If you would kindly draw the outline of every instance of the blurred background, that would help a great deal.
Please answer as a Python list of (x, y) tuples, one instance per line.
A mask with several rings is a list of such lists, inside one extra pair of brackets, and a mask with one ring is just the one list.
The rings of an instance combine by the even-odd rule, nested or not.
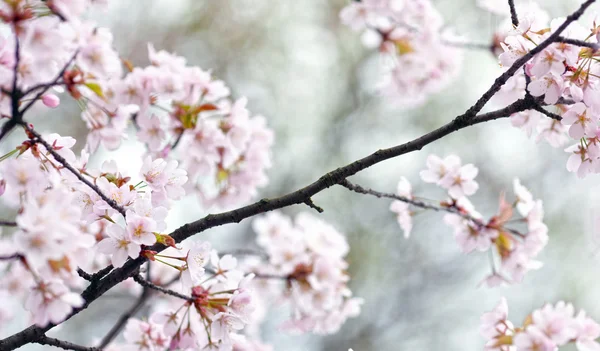
[[(350, 179), (356, 183), (385, 192), (394, 192), (400, 175), (412, 181), (415, 193), (427, 198), (442, 199), (442, 190), (420, 183), (418, 174), (430, 152), (443, 156), (453, 153), (478, 167), (480, 190), (471, 200), (486, 218), (496, 213), (499, 192), (512, 192), (512, 179), (518, 177), (543, 204), (551, 241), (539, 257), (545, 267), (527, 274), (522, 284), (492, 289), (477, 286), (490, 271), (486, 254), (462, 255), (440, 213), (423, 213), (417, 216), (411, 239), (405, 240), (387, 200), (366, 197), (335, 186), (313, 197), (314, 202), (326, 210), (321, 216), (347, 235), (351, 248), (349, 256), (352, 291), (365, 300), (360, 317), (349, 320), (338, 334), (324, 337), (287, 335), (276, 329), (285, 314), (275, 312), (272, 322), (263, 326), (263, 340), (274, 345), (274, 350), (425, 350), (482, 350), (484, 340), (478, 335), (479, 316), (496, 305), (501, 295), (508, 297), (510, 319), (518, 323), (534, 308), (563, 299), (572, 301), (577, 308), (585, 308), (593, 318), (600, 319), (600, 285), (597, 281), (600, 245), (594, 234), (593, 219), (599, 215), (597, 176), (581, 180), (566, 171), (567, 154), (544, 143), (537, 144), (505, 119), (461, 130), (418, 151), (378, 164)], [(95, 12), (93, 16), (101, 25), (113, 28), (117, 50), (136, 64), (147, 65), (147, 42), (153, 42), (155, 47), (184, 55), (189, 62), (210, 70), (232, 88), (233, 96), (248, 96), (250, 111), (265, 115), (276, 134), (269, 185), (260, 192), (263, 197), (278, 196), (303, 187), (329, 171), (378, 150), (406, 142), (444, 124), (468, 108), (501, 72), (495, 57), (486, 51), (466, 51), (460, 75), (451, 85), (418, 108), (401, 108), (371, 93), (379, 57), (361, 46), (359, 36), (341, 24), (337, 16), (348, 0), (219, 0), (167, 0), (111, 1), (107, 12)], [(123, 310), (135, 301), (133, 296), (112, 296), (95, 302), (90, 308), (52, 333), (74, 342), (90, 345), (94, 339), (102, 337)], [(504, 19), (477, 8), (474, 0), (437, 0), (433, 2), (450, 27), (473, 42), (488, 43), (496, 26)], [(33, 121), (38, 129), (76, 137), (81, 149), (86, 130), (75, 105), (64, 104), (59, 115), (40, 113)], [(249, 219), (238, 225), (228, 225), (200, 234), (220, 250), (252, 247), (254, 240)], [(207, 214), (193, 197), (170, 212), (170, 230)], [(131, 142), (108, 156), (131, 166), (132, 174), (141, 166), (141, 145)], [(545, 0), (540, 3), (553, 17), (565, 16), (578, 6), (579, 1)], [(25, 327), (26, 318), (0, 330), (2, 338)], [(301, 205), (283, 210), (288, 214), (311, 210)], [(23, 350), (45, 350), (51, 347), (27, 346)], [(15, 145), (5, 142), (1, 147), (4, 153)], [(18, 142), (20, 137), (14, 132), (11, 140)]]

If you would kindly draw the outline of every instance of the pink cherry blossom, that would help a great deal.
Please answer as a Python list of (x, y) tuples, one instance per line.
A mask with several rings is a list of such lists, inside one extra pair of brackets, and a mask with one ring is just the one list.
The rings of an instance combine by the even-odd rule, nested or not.
[(154, 233), (156, 229), (156, 222), (152, 218), (140, 216), (131, 210), (128, 210), (126, 214), (127, 229), (127, 233), (132, 242), (136, 244), (143, 245), (153, 245), (156, 241), (156, 237)]
[(33, 316), (33, 320), (36, 325), (43, 327), (51, 323), (57, 324), (61, 322), (72, 312), (73, 308), (77, 308), (83, 306), (84, 302), (83, 298), (77, 293), (70, 292), (68, 288), (59, 281), (48, 281), (39, 283), (34, 287), (29, 295), (25, 304), (25, 308), (31, 312)]
[(114, 267), (120, 267), (124, 264), (128, 257), (130, 257), (134, 259), (138, 257), (141, 249), (140, 245), (132, 241), (125, 229), (116, 224), (108, 226), (107, 231), (108, 237), (99, 242), (96, 248), (97, 248), (98, 252), (103, 253), (107, 255), (111, 255), (111, 261)]
[(450, 196), (456, 199), (467, 196), (473, 195), (477, 190), (479, 186), (474, 180), (478, 173), (478, 169), (472, 164), (467, 164), (455, 171), (446, 173), (444, 177), (439, 181), (439, 185), (447, 189)]

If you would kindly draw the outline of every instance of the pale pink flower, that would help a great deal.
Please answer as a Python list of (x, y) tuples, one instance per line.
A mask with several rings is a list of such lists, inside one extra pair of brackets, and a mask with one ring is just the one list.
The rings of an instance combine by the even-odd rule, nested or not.
[(78, 294), (72, 292), (60, 281), (53, 280), (51, 281), (43, 281), (33, 288), (25, 303), (25, 308), (32, 313), (34, 323), (40, 327), (44, 327), (50, 323), (59, 324), (72, 312), (73, 308), (77, 308), (83, 306), (84, 302), (83, 298)]
[(596, 115), (584, 104), (580, 102), (571, 106), (567, 112), (563, 116), (561, 123), (564, 125), (570, 125), (569, 134), (572, 138), (577, 139), (584, 137), (586, 135), (591, 136), (595, 136), (592, 127), (596, 126), (598, 119)]
[(492, 339), (502, 335), (511, 334), (513, 326), (511, 322), (507, 320), (508, 316), (508, 307), (506, 299), (502, 297), (498, 305), (492, 310), (483, 314), (480, 319), (480, 323), (481, 323), (479, 331), (482, 336), (487, 339)]
[(469, 196), (474, 194), (479, 187), (477, 183), (474, 180), (478, 173), (478, 169), (472, 164), (468, 164), (461, 167), (454, 172), (449, 172), (439, 181), (439, 185), (447, 189), (450, 196), (455, 199), (458, 199), (464, 196)]
[(111, 224), (106, 230), (108, 237), (99, 242), (96, 247), (99, 252), (107, 255), (111, 255), (111, 261), (114, 267), (120, 267), (124, 264), (128, 257), (130, 257), (134, 259), (138, 257), (141, 249), (140, 245), (133, 242), (129, 236), (123, 228), (116, 224)]
[(516, 334), (513, 339), (513, 343), (519, 351), (555, 351), (557, 347), (547, 336), (533, 325), (532, 326), (528, 326), (525, 332), (521, 332)]
[(461, 164), (460, 158), (454, 155), (447, 156), (443, 161), (441, 158), (433, 154), (428, 156), (427, 161), (427, 165), (428, 169), (420, 172), (421, 179), (425, 182), (430, 183), (434, 183), (438, 184), (447, 174), (456, 172), (460, 168)]
[(532, 319), (535, 326), (557, 345), (564, 345), (572, 339), (576, 337), (577, 331), (573, 324), (574, 308), (570, 303), (568, 304), (563, 301), (559, 301), (555, 306), (548, 304), (544, 305), (541, 309), (535, 310), (532, 314)]
[(194, 242), (187, 255), (186, 260), (185, 270), (183, 270), (181, 279), (184, 287), (187, 289), (200, 284), (205, 274), (205, 265), (209, 262), (211, 253), (211, 245), (207, 242)]
[(528, 86), (528, 90), (532, 96), (540, 96), (544, 95), (544, 102), (551, 105), (556, 103), (562, 94), (564, 89), (564, 79), (560, 76), (550, 74), (531, 81)]
[(513, 186), (515, 195), (517, 198), (517, 206), (516, 204), (517, 209), (522, 216), (526, 216), (529, 212), (534, 206), (535, 202), (533, 201), (533, 197), (529, 191), (523, 186), (521, 184), (519, 179), (515, 178), (513, 181)]
[(137, 117), (136, 122), (140, 129), (137, 133), (139, 140), (147, 144), (149, 149), (152, 151), (156, 151), (160, 149), (162, 144), (166, 137), (165, 126), (163, 126), (159, 117), (153, 114), (152, 116), (141, 115)]
[(140, 216), (131, 210), (128, 210), (126, 214), (127, 233), (132, 242), (141, 245), (145, 245), (149, 246), (154, 244), (156, 241), (156, 237), (154, 233), (156, 230), (156, 222), (152, 218)]

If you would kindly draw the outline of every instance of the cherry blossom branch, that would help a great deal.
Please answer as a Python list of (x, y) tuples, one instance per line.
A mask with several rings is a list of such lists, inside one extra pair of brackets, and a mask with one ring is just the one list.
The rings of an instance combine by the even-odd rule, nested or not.
[(508, 4), (510, 8), (511, 20), (513, 26), (516, 27), (519, 25), (518, 15), (517, 14), (515, 4), (514, 5), (514, 0), (508, 0)]
[[(194, 222), (183, 225), (169, 235), (178, 243), (196, 234), (211, 228), (229, 223), (238, 223), (245, 219), (256, 215), (296, 204), (302, 204), (314, 195), (379, 162), (421, 149), (425, 146), (449, 134), (469, 126), (497, 119), (508, 117), (512, 114), (530, 109), (535, 101), (531, 99), (520, 99), (505, 107), (498, 110), (476, 116), (470, 119), (456, 118), (443, 126), (409, 142), (386, 149), (380, 149), (372, 154), (326, 174), (311, 184), (298, 190), (274, 199), (263, 199), (253, 204), (230, 211), (217, 214), (211, 214)], [(132, 260), (128, 260), (121, 268), (115, 269), (98, 281), (91, 284), (81, 295), (85, 302), (81, 308), (74, 308), (72, 312), (65, 320), (69, 319), (83, 310), (91, 303), (119, 283), (136, 274), (142, 264), (147, 261), (143, 256)], [(36, 340), (56, 325), (52, 323), (44, 327), (33, 325), (15, 334), (0, 341), (0, 350), (11, 350)], [(156, 244), (148, 249), (158, 252), (165, 249), (162, 244)]]
[[(344, 180), (338, 183), (340, 185), (351, 191), (362, 194), (374, 196), (378, 198), (388, 198), (398, 200), (423, 209), (436, 211), (437, 212), (446, 212), (457, 215), (472, 222), (481, 227), (489, 227), (483, 221), (459, 210), (459, 208), (447, 206), (437, 206), (421, 201), (408, 198), (394, 194), (380, 192), (372, 189), (366, 188), (356, 184), (354, 184), (347, 180)], [(513, 229), (507, 228), (502, 229), (522, 237), (523, 234)]]
[(85, 178), (59, 154), (54, 150), (53, 146), (43, 139), (41, 135), (38, 133), (29, 125), (24, 121), (19, 122), (28, 132), (34, 136), (36, 141), (42, 144), (52, 156), (68, 170), (75, 175), (78, 179), (97, 193), (100, 197), (103, 200), (107, 203), (114, 209), (125, 217), (126, 213), (125, 209), (117, 204), (115, 200), (109, 198), (95, 185)]
[(461, 211), (455, 207), (438, 206), (421, 201), (404, 197), (399, 195), (381, 192), (354, 184), (346, 179), (338, 183), (338, 184), (351, 191), (362, 194), (374, 196), (378, 198), (388, 198), (404, 202), (419, 208), (436, 211), (437, 212), (447, 212), (458, 215), (466, 219), (479, 223), (479, 220)]
[(145, 279), (138, 274), (133, 276), (134, 281), (135, 281), (143, 287), (155, 290), (167, 295), (173, 296), (188, 301), (194, 301), (194, 298), (179, 293), (161, 286), (156, 285)]
[(101, 348), (81, 346), (70, 342), (61, 340), (54, 338), (48, 337), (44, 335), (37, 340), (35, 342), (41, 345), (47, 345), (57, 347), (65, 350), (86, 351), (101, 351)]
[(117, 321), (109, 331), (102, 339), (98, 347), (98, 350), (102, 350), (114, 340), (119, 334), (129, 319), (133, 317), (144, 305), (151, 295), (151, 290), (145, 287), (141, 294), (133, 305), (125, 312), (121, 315)]
[[(540, 52), (553, 42), (568, 25), (580, 17), (583, 13), (596, 0), (587, 0), (578, 10), (571, 14), (559, 28), (544, 41), (514, 63), (509, 69), (496, 79), (493, 85), (463, 114), (458, 116), (445, 125), (435, 130), (409, 142), (386, 149), (379, 150), (370, 155), (339, 168), (326, 174), (312, 184), (293, 192), (275, 199), (263, 199), (251, 205), (218, 214), (211, 214), (201, 219), (184, 225), (174, 231), (171, 235), (177, 243), (207, 229), (229, 223), (236, 223), (258, 214), (297, 204), (302, 204), (314, 195), (379, 162), (421, 149), (425, 146), (451, 133), (472, 125), (510, 116), (511, 114), (533, 108), (534, 99), (521, 99), (502, 109), (478, 115), (481, 109), (511, 76), (523, 65), (536, 54)], [(77, 314), (95, 300), (120, 282), (135, 274), (139, 268), (146, 260), (143, 256), (136, 259), (127, 261), (121, 268), (114, 270), (95, 284), (91, 284), (82, 294), (85, 304), (80, 308), (75, 308), (66, 320)], [(56, 325), (50, 324), (44, 327), (33, 325), (20, 332), (0, 341), (0, 349), (12, 350), (25, 344), (36, 340)], [(166, 247), (157, 244), (153, 246), (151, 250), (160, 251)]]
[(2, 220), (1, 222), (0, 220), (0, 226), (15, 227), (17, 226), (17, 223), (13, 221), (6, 221)]
[(474, 118), (481, 110), (484, 106), (500, 89), (506, 82), (510, 78), (516, 73), (518, 69), (529, 61), (534, 56), (542, 51), (547, 47), (553, 43), (559, 41), (560, 34), (573, 22), (580, 18), (588, 7), (592, 5), (597, 0), (587, 0), (574, 12), (567, 16), (564, 22), (549, 36), (526, 54), (518, 59), (501, 75), (496, 79), (491, 87), (477, 100), (475, 104), (468, 109), (463, 115), (457, 117), (457, 119), (464, 119), (466, 120)]
[(594, 50), (596, 50), (600, 49), (600, 44), (596, 43), (588, 42), (581, 40), (569, 38), (565, 38), (565, 37), (560, 36), (555, 40), (558, 42), (584, 47), (590, 48)]

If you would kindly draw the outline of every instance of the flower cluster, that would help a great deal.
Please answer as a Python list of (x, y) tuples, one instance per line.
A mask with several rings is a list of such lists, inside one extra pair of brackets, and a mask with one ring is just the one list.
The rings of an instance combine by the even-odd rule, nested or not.
[[(524, 129), (529, 136), (538, 131), (538, 141), (545, 138), (552, 147), (561, 147), (571, 138), (577, 142), (564, 150), (570, 154), (567, 164), (567, 169), (581, 177), (591, 173), (600, 173), (600, 148), (599, 144), (600, 128), (600, 107), (598, 103), (600, 95), (600, 82), (597, 77), (600, 67), (597, 62), (598, 52), (591, 48), (561, 41), (553, 42), (530, 60), (522, 71), (510, 78), (500, 91), (497, 98), (503, 103), (509, 103), (519, 98), (525, 97), (526, 92), (548, 105), (556, 105), (561, 116), (562, 120), (545, 118), (539, 111), (531, 110), (517, 113), (511, 116), (513, 125)], [(536, 5), (530, 5), (523, 11), (519, 11), (519, 26), (510, 30), (500, 30), (497, 35), (499, 45), (502, 49), (499, 58), (501, 66), (507, 68), (553, 34), (566, 19), (560, 18), (549, 21), (547, 14)], [(589, 45), (598, 44), (598, 35), (600, 28), (595, 22), (586, 29), (580, 22), (573, 22), (562, 32), (561, 36), (587, 43)]]
[(574, 307), (569, 303), (560, 300), (556, 305), (547, 304), (528, 315), (522, 327), (515, 327), (512, 322), (508, 320), (508, 307), (506, 299), (502, 298), (500, 302), (493, 310), (482, 315), (481, 320), (480, 333), (487, 340), (485, 350), (512, 351), (527, 351), (531, 350), (546, 351), (555, 351), (561, 346), (574, 343), (579, 351), (600, 350), (600, 344), (594, 340), (600, 337), (600, 325), (592, 319), (582, 310), (575, 315)]
[[(515, 178), (513, 186), (516, 199), (511, 203), (506, 202), (503, 194), (500, 198), (499, 213), (485, 222), (466, 196), (474, 194), (478, 188), (478, 184), (473, 180), (479, 171), (471, 164), (463, 165), (457, 156), (451, 155), (443, 159), (435, 155), (430, 155), (427, 160), (427, 169), (420, 172), (423, 182), (434, 183), (448, 191), (449, 199), (441, 202), (437, 209), (449, 212), (444, 218), (445, 223), (453, 227), (455, 239), (464, 253), (468, 253), (476, 250), (482, 252), (492, 250), (500, 261), (500, 267), (492, 266), (492, 274), (485, 279), (484, 283), (491, 287), (506, 283), (520, 282), (527, 271), (541, 267), (541, 263), (533, 260), (548, 242), (548, 228), (543, 222), (543, 209), (541, 200), (534, 200), (530, 192)], [(401, 198), (392, 202), (390, 210), (396, 214), (398, 222), (407, 238), (412, 228), (413, 207), (431, 208), (432, 205), (416, 202), (409, 183), (403, 176), (398, 185), (397, 195)], [(525, 223), (525, 233), (506, 226), (509, 221)], [(515, 217), (515, 207), (517, 213), (522, 217)]]
[(254, 221), (253, 227), (258, 236), (257, 242), (268, 256), (268, 262), (256, 265), (254, 269), (258, 276), (262, 275), (279, 277), (288, 283), (283, 299), (291, 303), (293, 317), (282, 325), (284, 329), (297, 332), (306, 332), (310, 331), (321, 334), (329, 334), (337, 331), (347, 318), (358, 315), (362, 299), (353, 297), (347, 285), (349, 278), (346, 272), (348, 265), (344, 258), (350, 249), (343, 235), (330, 225), (307, 213), (298, 214), (293, 223), (289, 217), (277, 212), (272, 212)]
[(396, 102), (403, 105), (415, 105), (424, 102), (426, 97), (443, 89), (458, 72), (462, 59), (461, 50), (446, 44), (442, 31), (443, 21), (441, 16), (429, 0), (367, 0), (351, 3), (340, 12), (341, 21), (354, 30), (362, 32), (362, 41), (369, 48), (378, 48), (384, 56), (383, 78), (378, 89), (384, 94), (388, 95)]
[(153, 260), (176, 268), (182, 272), (182, 284), (172, 284), (171, 291), (180, 295), (163, 295), (163, 303), (159, 303), (147, 322), (130, 318), (124, 334), (127, 344), (119, 346), (126, 349), (138, 345), (147, 345), (148, 349), (204, 349), (208, 348), (231, 349), (234, 344), (246, 342), (245, 338), (239, 333), (248, 323), (254, 310), (254, 304), (251, 292), (248, 286), (254, 275), (245, 275), (237, 266), (237, 260), (230, 255), (219, 256), (207, 242), (195, 242), (187, 249), (177, 249), (171, 248), (152, 256)]
[[(149, 47), (149, 66), (142, 68), (134, 67), (114, 50), (112, 33), (83, 17), (91, 5), (107, 2), (98, 0), (0, 0), (0, 21), (6, 30), (0, 36), (0, 117), (16, 120), (12, 128), (26, 128), (27, 139), (0, 159), (0, 194), (4, 203), (17, 211), (15, 231), (1, 242), (0, 248), (7, 258), (0, 281), (0, 293), (22, 298), (36, 325), (58, 324), (84, 302), (70, 291), (85, 287), (78, 268), (93, 272), (110, 263), (119, 268), (130, 258), (152, 257), (151, 245), (175, 246), (173, 239), (165, 234), (167, 213), (175, 201), (195, 192), (207, 206), (228, 207), (249, 200), (267, 181), (265, 171), (270, 165), (270, 150), (274, 136), (262, 116), (250, 116), (245, 98), (233, 100), (226, 85), (201, 68), (187, 65), (185, 58)], [(85, 147), (78, 157), (73, 151), (75, 139), (54, 134), (39, 135), (32, 124), (24, 124), (29, 108), (56, 108), (61, 103), (60, 93), (77, 101), (82, 110), (81, 115), (89, 130)], [(88, 167), (88, 161), (101, 146), (109, 150), (116, 150), (128, 136), (128, 126), (135, 124), (137, 138), (148, 147), (139, 175), (129, 176), (113, 161), (105, 161), (99, 170)], [(183, 270), (182, 278), (192, 284), (191, 268)]]
[[(183, 192), (182, 186), (187, 180), (184, 170), (177, 168), (177, 161), (167, 162), (161, 159), (148, 159), (146, 163), (156, 165), (151, 169), (145, 165), (140, 176), (148, 182), (141, 181), (135, 186), (130, 184), (131, 177), (121, 175), (114, 161), (105, 162), (100, 170), (88, 169), (86, 151), (78, 159), (71, 150), (75, 143), (74, 139), (51, 134), (41, 136), (53, 148), (49, 151), (44, 145), (31, 141), (26, 141), (16, 149), (20, 156), (3, 161), (1, 169), (5, 190), (3, 196), (6, 204), (18, 210), (16, 219), (17, 229), (11, 237), (12, 245), (6, 243), (7, 248), (20, 257), (20, 262), (8, 266), (8, 273), (0, 280), (9, 280), (13, 272), (25, 272), (35, 281), (27, 286), (33, 288), (25, 306), (33, 313), (34, 321), (42, 326), (49, 322), (57, 323), (70, 312), (69, 306), (79, 307), (79, 300), (69, 305), (67, 301), (74, 301), (68, 287), (81, 287), (82, 281), (77, 272), (77, 267), (90, 267), (96, 257), (87, 253), (99, 241), (96, 252), (110, 255), (113, 265), (120, 268), (128, 257), (137, 258), (144, 246), (152, 245), (158, 241), (168, 243), (168, 236), (161, 234), (166, 228), (165, 220), (170, 204), (168, 199), (181, 196)], [(83, 184), (58, 161), (54, 155), (77, 165), (79, 176), (86, 178), (96, 189)], [(113, 201), (113, 206), (101, 198), (98, 191)], [(55, 301), (62, 303), (60, 308), (52, 305)], [(140, 191), (145, 186), (150, 187), (151, 191)], [(27, 289), (23, 289), (18, 293), (25, 294)], [(125, 218), (118, 209), (125, 211)]]
[(266, 184), (265, 170), (270, 166), (270, 148), (273, 142), (273, 133), (266, 125), (265, 118), (261, 116), (251, 117), (245, 97), (234, 101), (229, 97), (230, 91), (222, 81), (214, 79), (210, 73), (196, 66), (187, 66), (185, 58), (163, 51), (157, 51), (149, 44), (149, 67), (136, 68), (122, 77), (95, 81), (94, 90), (87, 89), (83, 93), (83, 98), (93, 103), (81, 114), (90, 129), (87, 148), (94, 151), (100, 143), (110, 149), (116, 149), (124, 137), (128, 122), (135, 116), (138, 140), (144, 143), (152, 157), (178, 159), (190, 178), (187, 188), (189, 192), (196, 192), (206, 206), (229, 207), (251, 199), (257, 188)]

